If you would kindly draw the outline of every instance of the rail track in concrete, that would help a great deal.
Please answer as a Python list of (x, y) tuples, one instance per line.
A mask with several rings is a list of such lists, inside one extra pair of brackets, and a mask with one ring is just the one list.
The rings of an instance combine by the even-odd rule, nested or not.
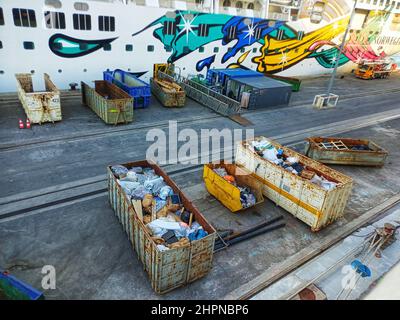
[[(36, 147), (42, 145), (49, 145), (61, 142), (69, 142), (78, 141), (91, 138), (103, 137), (107, 137), (124, 134), (135, 131), (147, 131), (153, 129), (163, 129), (168, 128), (169, 121), (162, 121), (158, 122), (155, 122), (138, 125), (135, 124), (127, 128), (112, 128), (93, 130), (87, 133), (80, 133), (68, 135), (52, 136), (54, 137), (43, 139), (44, 138), (31, 139), (14, 143), (0, 143), (0, 151), (10, 151), (22, 149), (28, 147)], [(298, 101), (287, 107), (267, 109), (265, 110), (249, 110), (241, 114), (244, 116), (257, 113), (257, 115), (264, 115), (277, 110), (284, 111), (307, 107), (311, 105), (312, 101)], [(340, 96), (340, 100), (346, 101), (363, 97), (391, 94), (392, 93), (400, 93), (400, 88), (391, 88), (386, 90), (374, 91), (370, 91), (366, 92), (361, 95), (360, 93), (344, 95)], [(205, 123), (213, 119), (221, 118), (222, 116), (216, 113), (211, 113), (207, 116), (189, 117), (177, 120), (177, 125), (189, 125), (193, 123)], [(11, 101), (16, 105), (20, 104), (16, 97), (9, 101), (0, 99), (0, 110), (3, 106), (3, 105)], [(70, 95), (67, 99), (76, 100), (81, 96), (75, 95)]]
[[(79, 201), (84, 201), (91, 198), (105, 195), (107, 190), (106, 178), (105, 174), (41, 189), (17, 194), (0, 198), (0, 222), (3, 220), (14, 219), (35, 212), (40, 212), (44, 210), (49, 210), (57, 206), (64, 206)], [(282, 144), (290, 147), (303, 142), (306, 137), (314, 135), (334, 135), (370, 126), (395, 119), (400, 118), (400, 109), (396, 109), (352, 119), (335, 122), (328, 125), (318, 126), (269, 137), (270, 138), (278, 141)], [(183, 165), (179, 164), (166, 165), (162, 167), (168, 175), (175, 176), (198, 170), (202, 167), (198, 160), (205, 156), (221, 158), (222, 154), (230, 150), (232, 155), (234, 146), (221, 148), (207, 154), (200, 154), (195, 157), (183, 159), (192, 164)], [(131, 161), (144, 159), (139, 157)]]

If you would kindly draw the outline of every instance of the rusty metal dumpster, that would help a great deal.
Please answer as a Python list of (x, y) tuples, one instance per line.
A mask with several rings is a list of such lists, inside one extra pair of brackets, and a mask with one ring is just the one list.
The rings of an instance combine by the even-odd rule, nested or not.
[[(254, 206), (263, 202), (264, 200), (262, 193), (262, 184), (256, 179), (254, 179), (249, 171), (234, 164), (229, 164), (223, 162), (216, 164), (211, 163), (204, 165), (203, 176), (206, 188), (210, 194), (216, 198), (226, 207), (232, 212), (238, 212)], [(255, 198), (254, 203), (250, 206), (244, 206), (243, 202), (241, 198), (242, 193), (239, 187), (248, 187)], [(235, 184), (222, 177), (215, 172), (214, 169), (224, 169), (231, 178), (233, 176)]]
[[(322, 164), (306, 157), (294, 151), (264, 137), (258, 137), (251, 140), (246, 140), (239, 143), (236, 152), (236, 163), (243, 166), (254, 174), (254, 177), (263, 183), (263, 194), (268, 198), (304, 222), (311, 227), (312, 231), (317, 231), (343, 216), (344, 210), (352, 189), (352, 179), (345, 175)], [(265, 158), (265, 152), (262, 157), (256, 150), (254, 145), (265, 141), (267, 145), (276, 150), (282, 150), (285, 156), (297, 159), (297, 164), (304, 168), (300, 175), (294, 173), (293, 168), (283, 167), (275, 162)]]
[(106, 81), (100, 80), (96, 81), (94, 89), (85, 83), (81, 82), (82, 103), (92, 109), (105, 123), (110, 124), (127, 123), (133, 121), (133, 98), (127, 93), (115, 85)]
[(332, 137), (309, 137), (307, 141), (305, 152), (306, 156), (323, 163), (330, 164), (352, 165), (365, 166), (383, 166), (388, 154), (388, 152), (370, 140), (364, 139), (356, 139)]
[(179, 195), (184, 208), (188, 209), (194, 215), (194, 219), (207, 231), (208, 235), (198, 240), (193, 240), (178, 248), (171, 249), (164, 251), (160, 250), (150, 232), (148, 226), (141, 215), (136, 212), (133, 202), (120, 185), (117, 178), (111, 170), (112, 166), (108, 166), (108, 183), (109, 201), (119, 220), (150, 279), (152, 287), (156, 293), (162, 294), (192, 282), (206, 275), (212, 268), (213, 251), (216, 234), (215, 230), (186, 196), (160, 167), (145, 160), (123, 164), (127, 169), (135, 167), (150, 168), (154, 170), (156, 174), (162, 177), (168, 186), (172, 188), (175, 194)]
[(45, 91), (34, 91), (32, 80), (32, 75), (28, 73), (15, 74), (17, 81), (17, 88), (18, 96), (27, 116), (31, 123), (53, 122), (62, 120), (62, 117), (60, 101), (60, 92), (50, 79), (49, 75), (45, 73), (44, 76)]

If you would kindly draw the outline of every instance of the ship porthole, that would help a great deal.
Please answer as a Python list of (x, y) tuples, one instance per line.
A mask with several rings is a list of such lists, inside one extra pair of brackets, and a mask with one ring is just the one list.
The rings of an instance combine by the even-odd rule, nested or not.
[(31, 70), (30, 73), (33, 74), (35, 73), (35, 70)]
[(4, 70), (0, 70), (0, 74), (4, 74)]
[(84, 70), (83, 68), (83, 72), (87, 72), (87, 71), (86, 67)]
[(57, 72), (62, 73), (62, 70), (60, 69), (57, 70), (59, 71)]

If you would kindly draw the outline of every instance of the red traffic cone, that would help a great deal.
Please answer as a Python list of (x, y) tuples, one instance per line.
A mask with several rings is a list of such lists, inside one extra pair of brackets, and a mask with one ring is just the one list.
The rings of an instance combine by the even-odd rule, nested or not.
[(29, 119), (27, 119), (26, 122), (26, 128), (29, 129), (31, 128), (31, 124)]
[(19, 127), (20, 129), (24, 129), (24, 124), (20, 118), (19, 120)]

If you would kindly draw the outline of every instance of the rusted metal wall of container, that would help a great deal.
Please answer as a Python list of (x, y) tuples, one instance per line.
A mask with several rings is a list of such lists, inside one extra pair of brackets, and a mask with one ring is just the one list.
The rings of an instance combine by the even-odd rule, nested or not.
[(122, 165), (129, 167), (139, 166), (153, 168), (157, 174), (163, 177), (165, 182), (179, 195), (185, 208), (194, 214), (195, 218), (203, 227), (208, 232), (207, 236), (199, 240), (193, 241), (186, 246), (165, 251), (160, 251), (152, 239), (145, 224), (140, 220), (135, 212), (132, 204), (118, 183), (109, 166), (107, 170), (108, 174), (108, 190), (110, 203), (129, 239), (151, 281), (152, 286), (156, 293), (163, 294), (176, 288), (194, 281), (204, 276), (211, 270), (216, 233), (214, 229), (207, 221), (204, 217), (178, 187), (165, 173), (161, 168), (154, 164), (151, 164), (146, 161), (139, 161)]
[(158, 100), (162, 103), (163, 106), (168, 107), (183, 107), (185, 104), (186, 95), (184, 91), (172, 93), (169, 93), (164, 90), (151, 78), (150, 81), (151, 90), (152, 94), (156, 96)]
[[(336, 188), (328, 191), (317, 185), (263, 158), (247, 147), (251, 141), (243, 141), (239, 143), (236, 152), (236, 163), (242, 165), (253, 173), (256, 178), (264, 184), (263, 192), (265, 196), (310, 226), (313, 231), (317, 231), (334, 221), (342, 216), (352, 188), (352, 179), (339, 172), (332, 169), (268, 139), (276, 148), (281, 148), (287, 156), (297, 157), (302, 164), (325, 176), (330, 180), (338, 183)], [(255, 139), (265, 138), (259, 137)]]
[[(389, 153), (370, 140), (362, 139), (337, 138), (329, 137), (324, 138), (322, 137), (312, 137), (307, 139), (306, 151), (306, 155), (311, 158), (320, 162), (328, 164), (354, 165), (361, 166), (383, 166), (388, 154)], [(326, 149), (319, 146), (319, 142), (328, 142), (331, 141), (341, 141), (346, 145), (350, 146), (359, 145), (367, 145), (371, 150), (350, 150)]]
[(33, 89), (32, 78), (31, 74), (16, 74), (15, 76), (17, 80), (17, 88), (18, 96), (27, 116), (31, 123), (38, 123), (60, 121), (62, 117), (60, 101), (60, 93), (56, 86), (51, 81), (49, 76), (45, 73), (44, 76), (45, 92), (34, 92)]
[(99, 81), (95, 81), (95, 88), (92, 88), (85, 83), (81, 82), (82, 103), (90, 107), (105, 123), (110, 124), (127, 123), (133, 121), (133, 98), (128, 94), (117, 86), (106, 81), (101, 80)]

